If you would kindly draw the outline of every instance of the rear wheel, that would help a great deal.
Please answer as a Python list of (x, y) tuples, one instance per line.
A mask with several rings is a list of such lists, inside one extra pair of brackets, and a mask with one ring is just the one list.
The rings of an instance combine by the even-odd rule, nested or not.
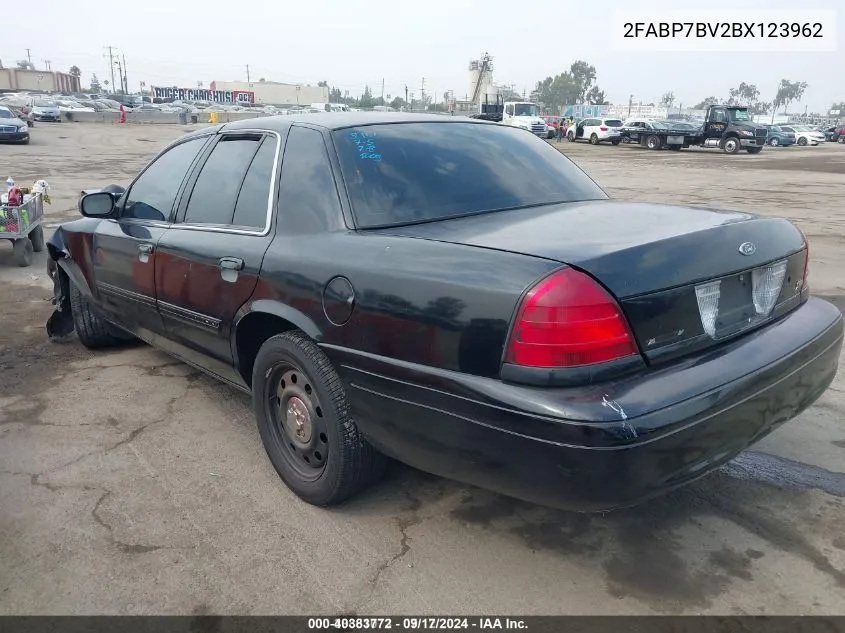
[(31, 265), (34, 251), (32, 242), (26, 238), (18, 239), (13, 242), (13, 256), (16, 264), (20, 267), (27, 267)]
[(748, 147), (746, 151), (750, 154), (757, 154), (761, 152), (762, 151), (762, 147)]
[(259, 431), (267, 454), (280, 477), (293, 492), (309, 503), (320, 506), (334, 505), (355, 494), (380, 477), (386, 460), (364, 439), (352, 418), (350, 403), (339, 376), (329, 360), (313, 341), (299, 331), (290, 331), (269, 338), (261, 347), (255, 359), (252, 377), (253, 405)]
[(682, 147), (681, 145), (670, 145), (668, 146), (670, 150), (679, 151), (683, 148)]
[(611, 142), (613, 146), (617, 146), (620, 144), (621, 140), (622, 139), (612, 140)]
[(75, 330), (82, 344), (89, 349), (97, 349), (115, 346), (132, 339), (133, 337), (107, 322), (91, 303), (72, 282), (70, 288), (70, 301)]
[(599, 142), (597, 135), (598, 134), (593, 133), (590, 137), (590, 143), (594, 145), (597, 145)]
[(808, 143), (808, 141), (806, 137), (800, 137), (798, 140), (798, 145), (802, 146), (806, 146)]
[(660, 149), (661, 145), (662, 145), (662, 141), (659, 136), (655, 135), (650, 135), (646, 141), (646, 145), (649, 149), (656, 150)]
[(36, 228), (31, 231), (29, 235), (29, 239), (32, 244), (34, 252), (43, 252), (45, 248), (45, 242), (43, 230), (43, 226), (39, 224)]
[(741, 149), (741, 145), (738, 139), (732, 137), (727, 139), (723, 143), (723, 152), (730, 154), (735, 154)]

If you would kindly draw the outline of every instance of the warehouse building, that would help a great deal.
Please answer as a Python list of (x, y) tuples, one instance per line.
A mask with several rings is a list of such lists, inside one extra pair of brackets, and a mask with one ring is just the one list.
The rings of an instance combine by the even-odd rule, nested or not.
[(309, 105), (313, 103), (323, 103), (329, 101), (329, 88), (325, 87), (297, 84), (291, 84), (268, 81), (245, 82), (241, 81), (213, 81), (208, 88), (213, 91), (222, 91), (236, 93), (254, 93), (255, 103), (282, 106)]
[(53, 92), (63, 92), (72, 93), (81, 91), (80, 81), (79, 77), (66, 73), (42, 70), (34, 70), (15, 68), (6, 68), (0, 67), (0, 92), (8, 91)]

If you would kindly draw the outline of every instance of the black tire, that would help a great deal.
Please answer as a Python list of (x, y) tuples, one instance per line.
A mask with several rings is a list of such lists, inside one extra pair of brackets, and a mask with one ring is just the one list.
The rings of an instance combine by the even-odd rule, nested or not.
[(772, 147), (777, 147), (779, 144), (779, 140), (776, 138), (772, 138), (769, 142), (768, 144)]
[(679, 151), (683, 148), (682, 147), (681, 145), (668, 145), (668, 148), (671, 150), (675, 151)]
[(30, 138), (28, 137), (23, 141), (20, 143), (26, 145), (30, 144)]
[[(252, 377), (253, 406), (260, 435), (269, 458), (280, 477), (294, 493), (308, 503), (319, 506), (335, 505), (355, 494), (377, 480), (383, 472), (386, 461), (361, 435), (351, 415), (351, 406), (339, 376), (329, 360), (313, 341), (300, 331), (292, 330), (269, 338), (261, 347), (255, 359)], [(297, 426), (295, 432), (288, 411), (300, 412), (293, 416)]]
[(733, 137), (729, 137), (723, 141), (722, 148), (725, 153), (731, 154), (735, 154), (739, 152), (741, 148), (741, 144), (737, 138)]
[(597, 135), (598, 134), (592, 133), (589, 140), (592, 145), (596, 145), (600, 143), (599, 142)]
[(646, 145), (649, 149), (654, 150), (659, 150), (662, 145), (662, 140), (659, 136), (655, 135), (649, 135), (646, 140)]
[(15, 263), (20, 267), (28, 267), (32, 264), (33, 254), (33, 246), (29, 239), (24, 238), (22, 239), (18, 239), (13, 242), (13, 255)]
[(101, 316), (90, 302), (72, 282), (70, 288), (70, 295), (71, 311), (76, 332), (82, 344), (89, 349), (98, 349), (120, 345), (133, 338), (130, 334), (126, 333), (109, 323)]
[(762, 147), (749, 147), (745, 150), (750, 154), (757, 154), (761, 152), (762, 151)]
[(797, 142), (799, 146), (807, 146), (808, 142), (806, 137), (800, 137)]
[(611, 143), (613, 146), (617, 146), (620, 144), (621, 140), (622, 139), (617, 139), (619, 140), (615, 140), (611, 141)]
[(29, 233), (29, 240), (32, 244), (34, 252), (39, 253), (45, 251), (45, 240), (43, 230), (43, 225), (39, 225)]

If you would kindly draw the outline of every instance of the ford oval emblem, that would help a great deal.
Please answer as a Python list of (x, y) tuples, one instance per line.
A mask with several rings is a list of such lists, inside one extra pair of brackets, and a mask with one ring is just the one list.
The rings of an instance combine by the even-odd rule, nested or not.
[(745, 256), (750, 256), (756, 252), (756, 247), (753, 243), (749, 242), (743, 242), (739, 247), (739, 253)]

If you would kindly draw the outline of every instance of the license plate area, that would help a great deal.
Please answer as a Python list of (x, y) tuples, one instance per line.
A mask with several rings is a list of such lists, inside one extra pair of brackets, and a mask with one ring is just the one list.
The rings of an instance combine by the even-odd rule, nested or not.
[(752, 294), (751, 273), (743, 273), (721, 279), (719, 306), (715, 322), (715, 337), (719, 338), (735, 333), (750, 324), (756, 315)]

